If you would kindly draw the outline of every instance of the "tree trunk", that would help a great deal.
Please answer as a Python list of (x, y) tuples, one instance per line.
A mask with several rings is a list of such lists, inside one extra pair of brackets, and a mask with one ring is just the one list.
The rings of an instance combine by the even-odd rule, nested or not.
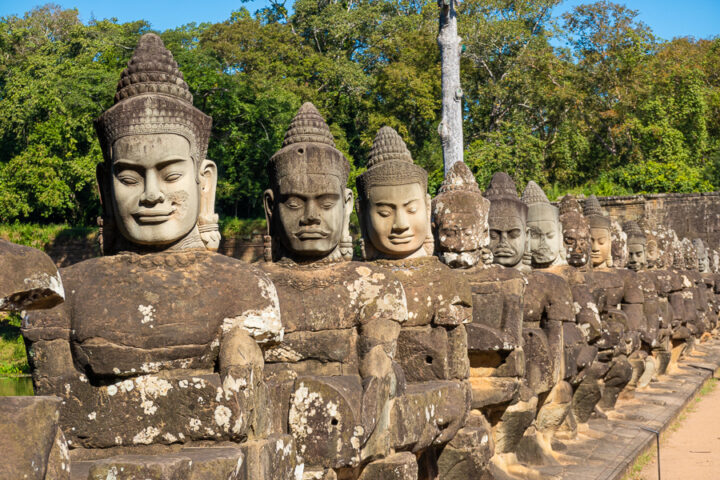
[(441, 54), (442, 109), (442, 118), (438, 130), (442, 143), (445, 175), (453, 164), (463, 160), (462, 90), (460, 83), (460, 69), (461, 39), (457, 33), (457, 16), (455, 8), (457, 0), (438, 0), (440, 10), (438, 42)]

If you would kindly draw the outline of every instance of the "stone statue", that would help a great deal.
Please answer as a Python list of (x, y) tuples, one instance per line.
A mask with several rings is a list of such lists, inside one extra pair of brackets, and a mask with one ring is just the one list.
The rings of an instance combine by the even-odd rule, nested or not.
[(591, 234), (591, 254), (592, 266), (596, 269), (609, 268), (613, 266), (612, 261), (612, 254), (611, 221), (609, 217), (605, 216), (596, 197), (592, 195), (585, 201), (584, 208), (584, 216), (589, 221)]
[[(473, 409), (471, 417), (475, 423), (470, 422), (458, 433), (478, 432), (492, 428), (494, 441), (475, 444), (473, 449), (458, 449), (452, 442), (445, 449), (441, 458), (441, 466), (451, 451), (458, 458), (465, 458), (464, 462), (454, 461), (460, 465), (473, 465), (477, 469), (465, 474), (470, 478), (479, 473), (493, 453), (513, 455), (519, 441), (528, 425), (528, 412), (536, 410), (537, 400), (524, 381), (525, 359), (522, 344), (522, 314), (525, 280), (519, 271), (492, 264), (492, 254), (488, 249), (488, 215), (490, 203), (482, 194), (472, 173), (464, 162), (457, 162), (452, 166), (432, 203), (432, 220), (438, 257), (465, 277), (472, 287), (473, 321), (466, 325)], [(481, 419), (491, 416), (493, 420), (492, 425)]]
[[(641, 326), (640, 335), (642, 343), (641, 348), (647, 355), (644, 363), (642, 375), (630, 382), (645, 388), (658, 372), (663, 374), (669, 353), (669, 322), (666, 317), (667, 313), (656, 288), (653, 274), (647, 271), (647, 259), (646, 252), (647, 240), (645, 234), (635, 221), (626, 221), (623, 225), (623, 230), (627, 239), (628, 255), (627, 267), (636, 273), (636, 280), (642, 289), (644, 298), (643, 311), (646, 323)], [(663, 365), (659, 370), (657, 364)]]
[[(430, 452), (432, 445), (442, 445), (452, 440), (460, 428), (469, 409), (469, 397), (466, 323), (472, 322), (472, 294), (466, 279), (427, 253), (433, 251), (430, 223), (430, 201), (427, 192), (427, 172), (415, 165), (401, 137), (391, 127), (383, 127), (376, 135), (368, 162), (368, 170), (358, 177), (357, 184), (359, 197), (358, 210), (366, 257), (385, 270), (393, 273), (401, 280), (407, 297), (408, 317), (399, 334), (397, 360), (401, 365), (407, 381), (405, 393), (395, 401), (390, 416), (392, 425), (403, 426), (393, 435), (396, 448)], [(445, 425), (435, 425), (435, 420), (430, 417), (430, 426), (422, 412), (431, 406), (439, 394), (443, 399), (443, 409), (453, 408), (442, 415)]]
[(50, 308), (63, 302), (65, 295), (61, 279), (53, 262), (44, 252), (28, 247), (19, 245), (0, 239), (0, 267), (3, 273), (0, 277), (0, 311), (17, 311)]
[(495, 263), (524, 272), (526, 284), (523, 300), (522, 331), (524, 347), (525, 365), (524, 379), (536, 402), (541, 398), (545, 400), (539, 407), (537, 430), (543, 438), (532, 436), (523, 439), (523, 432), (518, 432), (517, 441), (539, 441), (543, 444), (550, 444), (548, 439), (560, 427), (569, 411), (572, 397), (570, 387), (565, 381), (565, 360), (564, 356), (563, 323), (576, 321), (572, 306), (572, 294), (568, 285), (562, 278), (547, 272), (532, 271), (522, 261), (524, 251), (529, 253), (548, 266), (554, 262), (559, 254), (559, 249), (548, 253), (546, 232), (555, 245), (560, 245), (557, 223), (547, 222), (550, 205), (541, 206), (542, 201), (537, 191), (531, 186), (526, 197), (534, 204), (536, 244), (543, 249), (534, 252), (529, 249), (528, 230), (532, 231), (527, 224), (529, 206), (518, 198), (514, 181), (504, 172), (495, 173), (484, 196), (490, 200), (489, 224), (490, 230), (490, 248), (493, 254)]
[(489, 243), (489, 230), (487, 220), (490, 202), (484, 198), (470, 169), (462, 162), (456, 162), (450, 169), (436, 197), (432, 200), (432, 223), (434, 233), (436, 252), (441, 261), (452, 268), (466, 269), (492, 262), (492, 254), (487, 247)]
[[(594, 293), (604, 325), (602, 338), (598, 342), (601, 359), (609, 360), (609, 370), (606, 375), (605, 386), (599, 406), (604, 409), (613, 408), (619, 394), (631, 379), (638, 378), (641, 373), (640, 368), (644, 363), (644, 359), (636, 359), (640, 348), (640, 332), (646, 324), (643, 309), (644, 298), (642, 290), (630, 270), (613, 268), (612, 247), (612, 222), (602, 209), (596, 197), (592, 195), (585, 201), (584, 213), (590, 225), (592, 247), (591, 254)], [(612, 375), (613, 380), (608, 382), (607, 375)], [(632, 355), (633, 364), (627, 360)]]
[(490, 210), (488, 220), (490, 232), (490, 242), (489, 246), (494, 258), (494, 262), (505, 267), (528, 271), (528, 268), (521, 263), (524, 253), (527, 249), (527, 223), (528, 207), (518, 197), (514, 182), (509, 175), (503, 172), (498, 172), (493, 175), (488, 189), (484, 195), (490, 202)]
[[(43, 395), (57, 395), (63, 399), (61, 424), (72, 448), (102, 448), (104, 456), (152, 444), (169, 444), (203, 441), (262, 439), (268, 429), (267, 388), (263, 381), (263, 348), (283, 338), (276, 290), (266, 275), (254, 266), (208, 251), (203, 240), (201, 214), (212, 210), (209, 194), (215, 189), (216, 166), (205, 157), (212, 120), (193, 106), (192, 97), (172, 56), (156, 34), (144, 34), (119, 82), (115, 104), (95, 121), (105, 160), (97, 169), (103, 205), (103, 239), (106, 256), (82, 262), (61, 270), (68, 297), (62, 306), (30, 316), (22, 333), (27, 343), (36, 393)], [(293, 455), (280, 458), (274, 467), (279, 475), (291, 474), (295, 461)], [(264, 476), (261, 464), (248, 466), (248, 472)], [(291, 437), (276, 437), (275, 441), (292, 448)]]
[(627, 234), (628, 257), (627, 268), (634, 271), (639, 271), (646, 270), (648, 266), (646, 251), (647, 241), (644, 233), (635, 222), (627, 221), (623, 226), (623, 231)]
[(695, 238), (692, 242), (695, 249), (697, 253), (698, 261), (698, 271), (701, 273), (706, 273), (710, 271), (710, 261), (707, 248), (705, 244), (702, 239)]
[[(350, 261), (352, 253), (349, 224), (353, 206), (353, 193), (346, 186), (351, 165), (335, 145), (327, 123), (311, 103), (304, 103), (286, 132), (282, 148), (269, 160), (268, 169), (271, 186), (264, 195), (271, 247), (271, 262), (261, 265), (277, 287), (285, 332), (284, 342), (265, 351), (266, 377), (271, 393), (274, 411), (284, 412), (274, 418), (273, 430), (293, 434), (306, 471), (322, 475), (365, 466), (369, 461), (389, 455), (391, 446), (390, 403), (403, 391), (405, 378), (396, 361), (400, 326), (408, 317), (405, 292), (401, 283), (391, 272), (374, 264)], [(423, 195), (419, 204), (425, 204)]]
[(546, 268), (566, 264), (562, 233), (560, 226), (558, 208), (551, 205), (544, 192), (534, 181), (529, 181), (523, 193), (522, 200), (528, 207), (527, 225), (529, 232), (529, 247), (532, 268)]
[(353, 193), (345, 186), (349, 172), (349, 164), (341, 152), (334, 148), (334, 141), (328, 127), (313, 105), (308, 102), (302, 106), (286, 134), (282, 149), (275, 154), (270, 162), (269, 174), (273, 187), (264, 192), (264, 201), (272, 254), (268, 261), (287, 258), (297, 263), (333, 262), (352, 259), (352, 239), (349, 233), (349, 221), (353, 206)]
[[(62, 480), (70, 480), (70, 461), (66, 440), (57, 423), (61, 401), (58, 397), (12, 396), (0, 396), (0, 449), (5, 455), (2, 475), (6, 478), (42, 478)], [(0, 312), (45, 309), (62, 303), (65, 295), (61, 279), (53, 262), (45, 253), (29, 247), (19, 245), (0, 239)]]

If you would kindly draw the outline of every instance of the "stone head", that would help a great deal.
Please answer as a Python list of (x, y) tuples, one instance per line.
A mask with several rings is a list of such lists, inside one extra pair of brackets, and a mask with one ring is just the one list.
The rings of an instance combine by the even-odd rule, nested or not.
[(636, 222), (632, 221), (628, 221), (623, 224), (623, 230), (627, 236), (628, 256), (627, 268), (631, 270), (638, 271), (645, 270), (647, 267), (647, 240), (645, 235)]
[(591, 195), (584, 203), (584, 215), (587, 219), (590, 226), (591, 242), (591, 260), (594, 268), (613, 267), (612, 256), (612, 231), (610, 218), (606, 216), (595, 196)]
[(671, 250), (672, 248), (672, 267), (676, 269), (685, 269), (686, 265), (685, 260), (685, 254), (683, 242), (680, 240), (675, 231), (672, 231)]
[(531, 259), (531, 263), (534, 268), (545, 268), (555, 265), (565, 264), (565, 250), (563, 244), (562, 231), (559, 220), (559, 209), (552, 205), (543, 191), (534, 181), (529, 181), (523, 193), (522, 200), (528, 207), (527, 225), (529, 233), (528, 246)]
[(114, 105), (96, 119), (95, 125), (105, 160), (96, 168), (103, 209), (103, 248), (106, 254), (121, 248), (148, 250), (164, 250), (170, 248), (205, 248), (203, 241), (208, 241), (207, 248), (216, 249), (219, 238), (213, 204), (217, 179), (216, 164), (205, 158), (208, 144), (212, 119), (193, 106), (192, 96), (172, 55), (164, 46), (159, 36), (149, 33), (142, 36), (134, 53), (118, 84)]
[(435, 245), (439, 258), (445, 263), (454, 268), (469, 268), (480, 262), (482, 257), (482, 249), (487, 247), (489, 241), (488, 230), (488, 215), (490, 202), (484, 198), (471, 171), (464, 162), (456, 162), (448, 172), (441, 186), (438, 194), (432, 201), (432, 222), (435, 238)]
[(333, 138), (328, 126), (316, 108), (310, 103), (305, 103), (298, 112), (286, 133), (282, 148), (269, 160), (268, 169), (271, 187), (264, 192), (263, 200), (268, 226), (268, 233), (272, 246), (269, 260), (278, 260), (285, 257), (301, 262), (349, 260), (352, 256), (352, 241), (349, 235), (349, 223), (353, 205), (353, 193), (346, 186), (350, 169), (349, 162), (335, 146)]
[(527, 221), (528, 207), (518, 197), (515, 183), (509, 175), (503, 172), (498, 172), (493, 175), (489, 187), (483, 195), (490, 201), (490, 207), (488, 220), (490, 235), (489, 247), (494, 257), (494, 262), (503, 266), (519, 268), (524, 253), (527, 247)]
[(427, 172), (422, 168), (414, 164), (411, 156), (404, 142), (394, 129), (386, 126), (381, 128), (375, 137), (369, 158), (367, 171), (357, 177), (357, 188), (359, 197), (358, 211), (364, 243), (364, 254), (366, 259), (382, 258), (397, 259), (426, 256), (433, 252), (433, 244), (430, 222), (431, 202), (427, 190)]
[(582, 209), (579, 203), (575, 197), (571, 195), (566, 195), (560, 200), (559, 207), (563, 238), (567, 261), (569, 265), (578, 268), (582, 268), (588, 266), (591, 258), (591, 242), (590, 227), (589, 223), (582, 213)]
[(694, 244), (691, 240), (687, 238), (683, 238), (681, 242), (684, 260), (684, 269), (692, 271), (698, 271), (698, 253)]
[(624, 268), (627, 266), (628, 258), (628, 253), (627, 236), (619, 222), (614, 219), (611, 219), (611, 239), (612, 237), (611, 251), (612, 263), (615, 268)]
[(712, 272), (716, 273), (720, 272), (720, 254), (717, 250), (713, 249), (711, 252), (711, 268)]
[(692, 240), (694, 246), (697, 253), (698, 265), (698, 271), (701, 273), (706, 273), (711, 271), (709, 255), (708, 254), (708, 250), (703, 240), (698, 238)]

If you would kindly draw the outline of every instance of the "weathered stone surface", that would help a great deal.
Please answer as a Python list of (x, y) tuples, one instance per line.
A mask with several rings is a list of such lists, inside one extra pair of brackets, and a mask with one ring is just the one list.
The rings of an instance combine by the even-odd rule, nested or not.
[(243, 452), (247, 447), (243, 448), (239, 447), (192, 447), (182, 449), (178, 455), (191, 459), (190, 473), (187, 480), (243, 480), (247, 477), (247, 464)]
[(439, 456), (438, 461), (439, 478), (443, 480), (460, 480), (482, 478), (488, 462), (494, 453), (494, 447), (490, 425), (484, 417), (478, 411), (473, 411), (469, 415), (465, 425), (443, 449)]
[(527, 428), (531, 425), (536, 415), (537, 403), (537, 397), (530, 390), (521, 385), (516, 401), (509, 406), (503, 413), (499, 421), (493, 427), (493, 435), (495, 443), (495, 450), (496, 454), (508, 453), (515, 452), (518, 444)]
[(469, 393), (466, 385), (458, 382), (450, 381), (438, 381), (413, 384), (409, 384), (404, 395), (395, 399), (390, 414), (390, 425), (392, 432), (392, 444), (397, 449), (410, 450), (416, 452), (425, 448), (436, 442), (441, 443), (450, 440), (461, 427), (464, 419), (469, 409)]
[(51, 259), (44, 252), (28, 247), (19, 245), (0, 239), (0, 269), (3, 273), (0, 279), (0, 310), (25, 310), (49, 308), (61, 303), (65, 296), (62, 282), (55, 266)]
[(360, 460), (360, 449), (368, 433), (363, 430), (361, 404), (363, 388), (359, 376), (337, 376), (335, 377), (301, 377), (297, 379), (290, 407), (289, 418), (289, 428), (298, 446), (298, 455), (307, 465), (338, 468), (357, 465)]
[[(397, 357), (404, 371), (408, 382), (418, 382), (436, 380), (447, 380), (451, 378), (448, 362), (448, 336), (445, 328), (425, 326), (417, 327), (403, 328), (398, 338), (398, 353)], [(464, 345), (460, 345), (458, 351), (467, 351)]]
[(522, 318), (523, 298), (526, 284), (522, 274), (512, 269), (506, 269), (497, 265), (466, 270), (461, 270), (468, 280), (472, 288), (473, 300), (473, 321), (466, 326), (468, 333), (468, 348), (470, 352), (503, 350), (511, 351), (522, 345)]
[(2, 470), (0, 477), (8, 479), (66, 480), (70, 478), (70, 461), (67, 444), (58, 423), (61, 400), (56, 397), (0, 397), (0, 448), (4, 457)]
[(95, 461), (89, 470), (88, 480), (105, 480), (109, 478), (114, 478), (118, 480), (133, 480), (141, 478), (148, 478), (154, 480), (183, 480), (189, 478), (190, 474), (191, 462), (190, 458), (178, 456), (126, 455)]
[(515, 397), (521, 384), (520, 378), (504, 377), (477, 377), (471, 376), (469, 380), (472, 390), (472, 409), (480, 409), (487, 406), (497, 405), (509, 402)]
[(418, 480), (418, 468), (417, 461), (414, 455), (408, 452), (402, 452), (390, 456), (384, 459), (378, 460), (367, 465), (363, 470), (358, 480)]
[(357, 368), (357, 333), (355, 329), (350, 328), (346, 329), (328, 330), (318, 332), (306, 331), (298, 331), (285, 334), (282, 343), (264, 350), (265, 362), (293, 362), (310, 359), (325, 363), (332, 362), (337, 362)]

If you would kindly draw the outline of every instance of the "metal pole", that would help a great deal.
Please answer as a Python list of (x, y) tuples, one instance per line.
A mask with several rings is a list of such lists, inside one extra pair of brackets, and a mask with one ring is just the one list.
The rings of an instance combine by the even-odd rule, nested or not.
[(642, 426), (638, 427), (642, 429), (654, 433), (656, 438), (657, 458), (658, 476), (658, 480), (661, 480), (661, 471), (660, 448), (660, 432), (656, 430)]

